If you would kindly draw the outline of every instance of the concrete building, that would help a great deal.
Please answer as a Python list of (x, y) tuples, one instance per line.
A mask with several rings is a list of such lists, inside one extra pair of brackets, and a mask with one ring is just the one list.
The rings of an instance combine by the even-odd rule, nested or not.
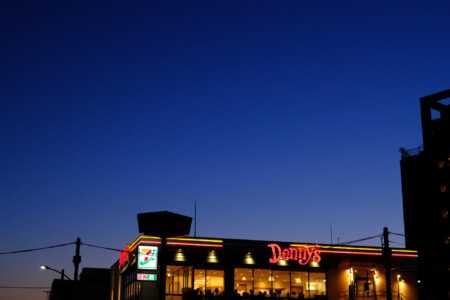
[(406, 248), (419, 250), (419, 259), (420, 299), (437, 300), (450, 299), (450, 247), (449, 242), (450, 230), (448, 213), (450, 198), (450, 89), (420, 99), (423, 140), (423, 147), (408, 150), (401, 148), (402, 157), (400, 163), (401, 169), (404, 218)]

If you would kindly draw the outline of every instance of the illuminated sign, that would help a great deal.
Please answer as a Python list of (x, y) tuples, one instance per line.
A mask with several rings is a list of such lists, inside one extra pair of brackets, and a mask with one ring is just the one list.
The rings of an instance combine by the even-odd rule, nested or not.
[(158, 247), (154, 246), (139, 246), (138, 249), (138, 269), (144, 269), (155, 270), (157, 269), (158, 251)]
[(122, 269), (128, 261), (129, 257), (129, 247), (127, 244), (123, 251), (120, 252), (119, 261), (119, 269)]
[(137, 280), (146, 281), (156, 281), (157, 279), (157, 275), (155, 274), (146, 274), (138, 273), (137, 276)]
[(294, 260), (298, 261), (299, 265), (306, 265), (311, 261), (317, 263), (321, 261), (321, 253), (317, 244), (313, 247), (306, 246), (302, 247), (290, 247), (282, 249), (278, 244), (270, 244), (267, 246), (271, 248), (273, 257), (269, 259), (269, 263), (278, 263), (281, 259), (285, 261)]

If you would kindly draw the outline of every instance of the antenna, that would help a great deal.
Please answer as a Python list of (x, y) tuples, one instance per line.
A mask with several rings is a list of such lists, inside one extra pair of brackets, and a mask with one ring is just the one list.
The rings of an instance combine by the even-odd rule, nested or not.
[(330, 222), (330, 233), (331, 237), (330, 235), (331, 241), (331, 246), (333, 243), (333, 233), (332, 222)]
[(197, 221), (197, 201), (195, 201), (195, 207), (194, 211), (195, 209), (194, 216), (194, 237), (196, 237), (197, 231), (196, 233)]

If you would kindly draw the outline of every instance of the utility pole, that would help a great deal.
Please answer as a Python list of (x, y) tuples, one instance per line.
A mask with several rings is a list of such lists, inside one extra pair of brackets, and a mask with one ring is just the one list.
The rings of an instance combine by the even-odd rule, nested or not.
[(74, 257), (73, 255), (74, 271), (74, 281), (78, 281), (78, 273), (79, 265), (81, 261), (80, 250), (81, 241), (79, 237), (78, 236), (76, 243), (76, 252)]
[(385, 267), (386, 287), (386, 295), (387, 295), (386, 299), (388, 300), (392, 300), (391, 278), (391, 250), (389, 247), (389, 235), (388, 228), (384, 226), (383, 233), (383, 238), (384, 242), (383, 249), (383, 254), (385, 262)]
[(165, 296), (166, 278), (166, 274), (167, 262), (166, 257), (167, 257), (166, 253), (167, 249), (167, 239), (165, 236), (161, 238), (160, 257), (160, 272), (159, 277), (160, 275), (159, 282), (160, 280), (159, 287), (159, 300), (165, 300)]

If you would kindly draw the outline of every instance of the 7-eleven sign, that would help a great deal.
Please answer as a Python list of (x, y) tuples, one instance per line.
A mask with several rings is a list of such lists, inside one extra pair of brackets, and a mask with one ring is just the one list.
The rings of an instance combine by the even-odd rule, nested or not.
[(138, 249), (138, 261), (137, 263), (138, 269), (144, 269), (155, 270), (157, 269), (158, 253), (158, 247), (154, 246), (139, 246)]

